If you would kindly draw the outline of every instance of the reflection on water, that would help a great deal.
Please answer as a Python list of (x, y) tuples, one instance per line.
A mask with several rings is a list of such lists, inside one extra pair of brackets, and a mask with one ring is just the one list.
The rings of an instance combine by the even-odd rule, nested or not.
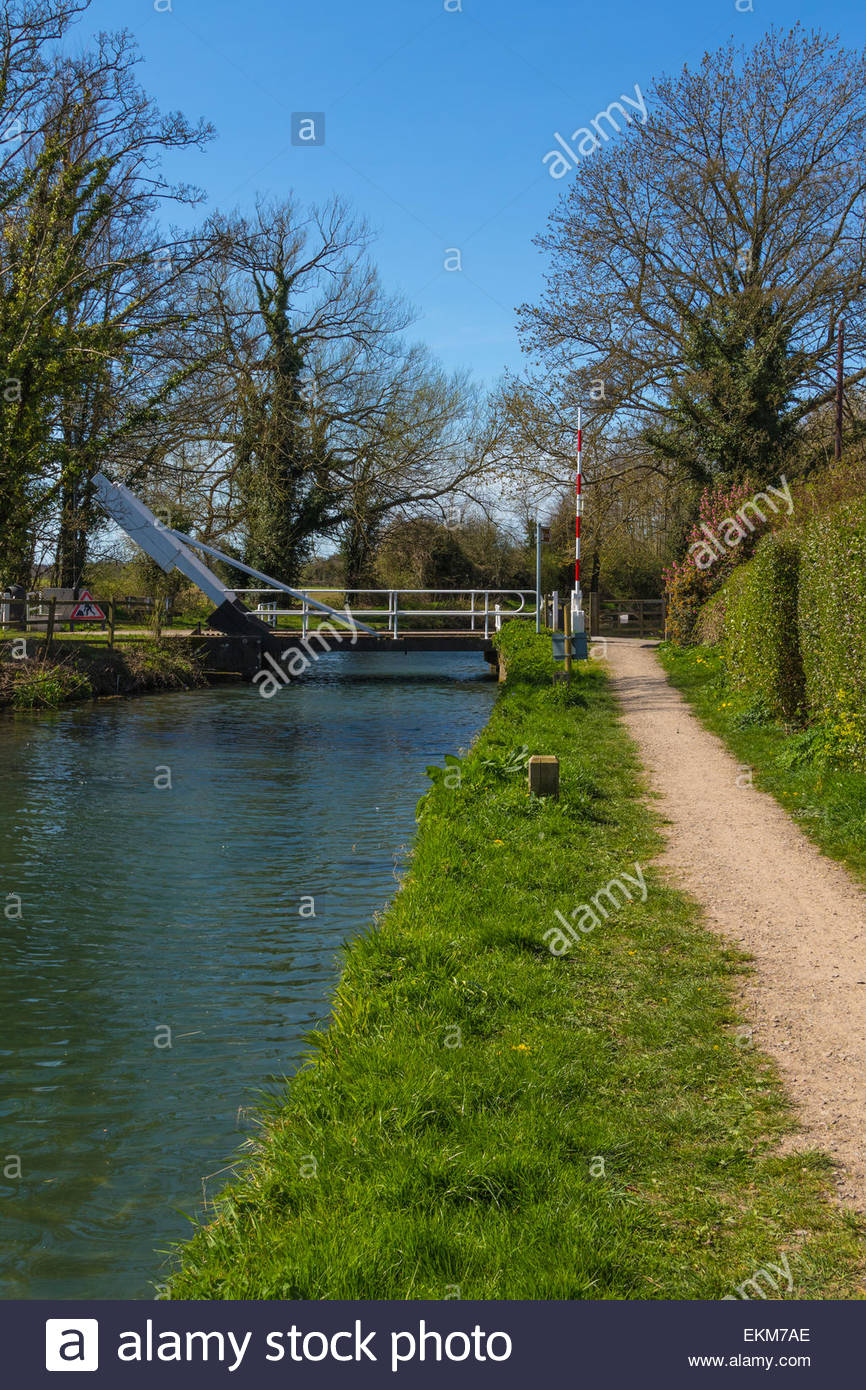
[(402, 848), (413, 834), (415, 802), (428, 786), (424, 766), (466, 746), (485, 722), (495, 693), (479, 655), (394, 656), (335, 654), (318, 663), (314, 674), (265, 701), (250, 687), (157, 696), (0, 721), (0, 902), (21, 898), (22, 921), (0, 917), (0, 1294), (5, 1297), (108, 1298), (152, 1296), (163, 1250), (188, 1230), (184, 1215), (223, 1184), (225, 1166), (249, 1129), (257, 1096), (294, 1067), (307, 1029), (326, 1015), (341, 942), (362, 930), (391, 893)]

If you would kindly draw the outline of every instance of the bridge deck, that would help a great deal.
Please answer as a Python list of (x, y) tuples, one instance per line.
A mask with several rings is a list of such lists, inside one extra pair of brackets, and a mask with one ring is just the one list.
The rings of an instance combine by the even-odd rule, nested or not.
[(344, 641), (338, 643), (331, 634), (323, 634), (327, 639), (327, 647), (316, 641), (312, 633), (305, 639), (301, 632), (273, 632), (265, 639), (258, 635), (192, 634), (187, 639), (203, 652), (207, 671), (239, 675), (248, 682), (261, 670), (264, 653), (268, 653), (271, 660), (281, 664), (289, 659), (290, 652), (301, 649), (308, 658), (324, 657), (329, 653), (374, 653), (389, 654), (435, 652), (445, 653), (478, 652), (491, 667), (498, 668), (499, 658), (489, 639), (482, 634), (462, 632), (409, 632), (395, 638), (386, 633), (377, 636), (357, 632), (354, 645), (348, 632)]
[[(346, 632), (345, 637), (339, 642), (330, 634), (326, 634), (328, 643), (334, 650), (363, 652), (476, 651), (493, 651), (491, 639), (481, 632), (441, 631), (403, 632), (396, 638), (387, 632), (375, 635), (359, 632), (355, 633), (353, 641), (350, 633)], [(316, 633), (312, 630), (305, 639), (300, 632), (274, 631), (272, 643), (282, 643), (286, 649), (310, 645), (315, 652), (321, 648), (321, 642), (316, 640)]]

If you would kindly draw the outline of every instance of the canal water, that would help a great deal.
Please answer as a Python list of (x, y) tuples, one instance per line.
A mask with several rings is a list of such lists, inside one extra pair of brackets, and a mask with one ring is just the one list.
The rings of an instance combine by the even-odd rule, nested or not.
[(360, 933), (391, 895), (414, 827), (414, 805), (429, 785), (424, 766), (466, 747), (486, 721), (496, 692), (479, 655), (370, 656), (336, 653), (319, 661), (313, 673), (266, 701), (253, 687), (233, 687), (112, 702), (0, 719), (0, 1008), (0, 1296), (8, 1298), (152, 1298), (166, 1267), (166, 1251), (190, 1231), (188, 1216), (219, 1191), (238, 1146), (255, 1131), (255, 1107), (297, 1066), (309, 1028), (327, 1016), (342, 943)]

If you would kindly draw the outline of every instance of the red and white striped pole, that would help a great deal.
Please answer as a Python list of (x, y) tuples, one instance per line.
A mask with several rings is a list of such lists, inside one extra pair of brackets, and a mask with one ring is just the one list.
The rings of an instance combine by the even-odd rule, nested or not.
[(572, 607), (573, 615), (582, 611), (582, 599), (580, 583), (580, 523), (582, 508), (581, 484), (582, 478), (582, 412), (578, 407), (577, 452), (576, 495), (575, 547), (575, 580)]

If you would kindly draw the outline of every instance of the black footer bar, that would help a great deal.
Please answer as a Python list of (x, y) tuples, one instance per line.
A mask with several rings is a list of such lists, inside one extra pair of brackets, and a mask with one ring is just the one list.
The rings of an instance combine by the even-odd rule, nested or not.
[(377, 1387), (474, 1387), (539, 1390), (547, 1385), (623, 1387), (695, 1387), (725, 1383), (834, 1387), (862, 1384), (863, 1303), (790, 1302), (735, 1299), (716, 1303), (608, 1302), (267, 1303), (9, 1302), (0, 1305), (3, 1355), (0, 1370), (3, 1383), (18, 1387), (57, 1386), (57, 1374), (79, 1372), (82, 1386), (139, 1387), (256, 1387)]

